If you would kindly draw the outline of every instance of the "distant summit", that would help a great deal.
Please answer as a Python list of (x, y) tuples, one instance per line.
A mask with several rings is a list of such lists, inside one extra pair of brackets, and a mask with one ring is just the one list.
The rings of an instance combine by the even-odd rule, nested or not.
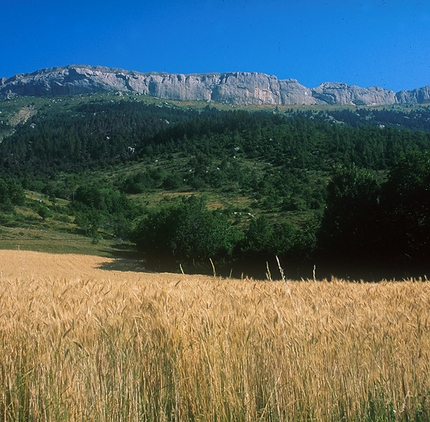
[(234, 105), (260, 105), (264, 104), (281, 105), (355, 105), (359, 106), (430, 103), (430, 85), (410, 91), (396, 92), (373, 86), (364, 88), (343, 83), (326, 82), (315, 88), (307, 88), (294, 79), (280, 80), (276, 77), (265, 74), (244, 72), (195, 74), (142, 73), (133, 71), (95, 66), (78, 65), (45, 69), (27, 74), (19, 74), (9, 78), (0, 78), (0, 98), (11, 98), (16, 95), (29, 96), (49, 96), (82, 94), (114, 91), (141, 94), (172, 100), (193, 100), (222, 103)]

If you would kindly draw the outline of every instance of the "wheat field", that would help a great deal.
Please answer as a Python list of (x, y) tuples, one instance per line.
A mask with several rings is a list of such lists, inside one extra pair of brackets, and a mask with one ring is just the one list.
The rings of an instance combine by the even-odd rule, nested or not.
[(291, 282), (224, 279), (182, 274), (160, 274), (119, 270), (112, 259), (74, 255), (58, 255), (21, 251), (0, 251), (0, 420), (5, 421), (429, 421), (430, 415), (430, 283), (423, 281), (349, 283), (337, 280)]

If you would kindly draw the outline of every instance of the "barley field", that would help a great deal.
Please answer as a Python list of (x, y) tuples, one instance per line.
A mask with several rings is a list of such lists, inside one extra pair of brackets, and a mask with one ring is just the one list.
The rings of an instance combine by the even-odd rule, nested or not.
[(55, 255), (34, 252), (2, 250), (0, 254), (0, 420), (7, 421), (430, 421), (430, 283), (426, 281), (383, 281), (379, 283), (353, 283), (336, 280), (294, 282), (237, 280), (181, 274), (145, 273), (119, 266), (113, 259), (75, 255)]

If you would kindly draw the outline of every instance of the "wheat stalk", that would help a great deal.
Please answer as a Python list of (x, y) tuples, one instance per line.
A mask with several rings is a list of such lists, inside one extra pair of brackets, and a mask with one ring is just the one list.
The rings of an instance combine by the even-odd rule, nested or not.
[(171, 274), (109, 272), (98, 269), (99, 264), (86, 268), (81, 257), (65, 257), (31, 260), (31, 254), (26, 254), (18, 276), (14, 273), (20, 260), (3, 252), (0, 291), (0, 420), (78, 421), (227, 420), (357, 421), (366, 420), (429, 420), (430, 362), (430, 282), (413, 282), (349, 283), (335, 279), (318, 282), (257, 281)]

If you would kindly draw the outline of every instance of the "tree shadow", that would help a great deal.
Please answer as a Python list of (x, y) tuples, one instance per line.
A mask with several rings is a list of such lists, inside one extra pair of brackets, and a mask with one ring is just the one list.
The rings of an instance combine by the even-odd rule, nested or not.
[(103, 251), (114, 258), (114, 261), (102, 263), (99, 267), (99, 269), (110, 271), (133, 272), (154, 272), (147, 268), (146, 261), (138, 251), (128, 245), (114, 245), (111, 249)]

